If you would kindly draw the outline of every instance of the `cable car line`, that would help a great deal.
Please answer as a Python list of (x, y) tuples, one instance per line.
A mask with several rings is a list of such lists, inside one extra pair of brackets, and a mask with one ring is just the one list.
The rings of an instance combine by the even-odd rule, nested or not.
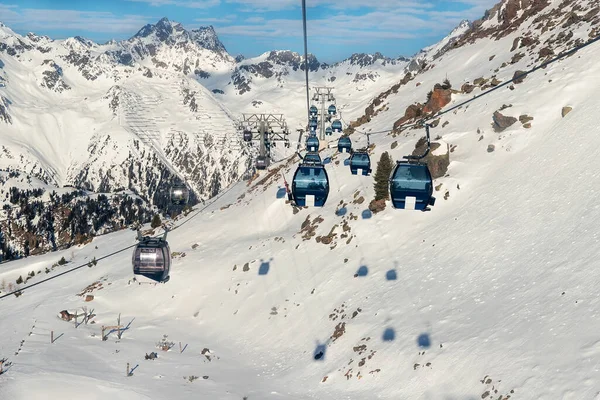
[(308, 54), (307, 35), (307, 31), (306, 0), (302, 0), (303, 29), (304, 48), (305, 60), (304, 59), (305, 73), (306, 93), (308, 117), (309, 123), (311, 118), (310, 107), (309, 82), (308, 71)]
[[(323, 164), (312, 162), (303, 159), (298, 165), (292, 180), (292, 197), (296, 206), (302, 207), (307, 206), (321, 207), (325, 205), (330, 189), (329, 178), (326, 170)], [(306, 11), (306, 0), (302, 0), (303, 35), (304, 41), (304, 56), (305, 80), (307, 100), (309, 129), (310, 130), (312, 120), (315, 107), (311, 111), (310, 103), (308, 70), (307, 22)], [(315, 131), (310, 131), (306, 141), (306, 150), (309, 152), (318, 152), (320, 143)], [(301, 130), (300, 137), (303, 135)]]
[[(0, 295), (0, 300), (11, 295), (18, 293), (51, 280), (67, 274), (74, 271), (89, 265), (91, 263), (89, 262), (78, 266), (66, 271), (57, 274), (50, 277), (24, 287), (2, 295)], [(97, 262), (123, 252), (137, 246), (137, 243), (124, 248), (123, 248), (114, 252), (96, 259)]]
[[(23, 287), (8, 293), (0, 295), (0, 300), (14, 294), (19, 293), (25, 290), (64, 275), (89, 265), (90, 261), (72, 268), (70, 270), (64, 271), (58, 274), (29, 285)], [(192, 216), (173, 228), (169, 232), (173, 231), (182, 226), (201, 212), (216, 202), (220, 198), (230, 191), (235, 187), (237, 182), (235, 182), (228, 188), (215, 197), (212, 201), (197, 211)], [(138, 246), (139, 242), (121, 249), (120, 249), (96, 259), (97, 262), (108, 258)], [(155, 238), (161, 237), (164, 233), (156, 235)]]
[[(426, 122), (439, 117), (459, 108), (489, 94), (518, 80), (534, 72), (547, 66), (599, 41), (600, 41), (600, 35), (585, 43), (562, 53), (555, 57), (521, 74), (486, 91), (437, 114), (420, 120), (413, 124), (401, 125), (400, 130), (412, 127), (420, 127), (425, 126), (428, 134), (429, 130), (429, 126)], [(306, 18), (306, 0), (302, 0), (303, 26), (304, 30), (305, 72), (308, 114), (309, 122), (310, 120), (310, 104), (308, 70), (308, 60)], [(3, 295), (0, 295), (0, 299), (2, 299), (25, 290), (74, 271), (88, 265), (89, 262), (40, 281)], [(232, 189), (236, 185), (232, 185), (220, 194), (211, 202), (199, 210), (191, 217), (173, 228), (174, 230), (186, 223), (212, 204), (221, 197)], [(396, 171), (401, 170), (399, 168), (400, 164), (413, 166), (420, 165), (419, 158), (414, 158), (414, 156), (405, 156), (406, 161), (397, 161)], [(137, 246), (139, 243), (136, 243), (99, 258), (96, 262), (105, 259)], [(320, 199), (324, 205), (329, 189), (329, 184), (323, 164), (319, 166), (311, 166), (322, 169), (321, 175), (324, 175), (327, 187), (327, 194)], [(394, 130), (390, 130), (371, 132), (367, 133), (362, 131), (354, 130), (356, 132), (369, 135), (390, 132)], [(430, 181), (430, 177), (425, 176), (422, 180), (422, 182)], [(292, 191), (295, 192), (296, 182), (292, 182)], [(302, 164), (300, 164), (296, 174), (302, 169)], [(395, 175), (395, 173), (390, 181), (390, 187)]]
[[(573, 54), (582, 49), (600, 41), (600, 35), (581, 45), (575, 47), (558, 55), (550, 60), (543, 63), (523, 73), (513, 77), (513, 78), (494, 87), (484, 92), (447, 109), (429, 117), (420, 120), (411, 124), (400, 125), (397, 129), (407, 129), (413, 127), (422, 127), (425, 122), (432, 120), (446, 114), (489, 94), (497, 90), (523, 78), (532, 73), (566, 57)], [(394, 129), (371, 132), (369, 133), (355, 129), (354, 132), (362, 134), (377, 134), (394, 132)], [(347, 126), (349, 125), (342, 119)]]

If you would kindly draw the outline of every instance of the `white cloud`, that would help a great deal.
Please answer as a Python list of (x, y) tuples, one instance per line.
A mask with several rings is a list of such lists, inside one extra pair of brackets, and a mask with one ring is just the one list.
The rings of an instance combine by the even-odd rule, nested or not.
[(10, 5), (0, 4), (0, 21), (8, 24), (18, 18), (19, 18), (19, 14), (15, 11), (18, 7), (15, 5)]
[[(337, 10), (344, 10), (361, 8), (382, 9), (386, 9), (392, 11), (405, 8), (419, 8), (430, 9), (435, 7), (432, 3), (422, 2), (412, 0), (381, 0), (366, 4), (364, 0), (307, 0), (307, 7), (311, 8), (318, 7), (326, 7)], [(227, 3), (238, 4), (245, 6), (242, 10), (249, 12), (277, 11), (287, 9), (301, 8), (301, 3), (299, 0), (223, 0)]]
[(249, 17), (251, 18), (246, 18), (244, 22), (249, 23), (261, 23), (265, 22), (265, 18), (261, 17)]
[[(414, 30), (425, 29), (429, 27), (427, 22), (413, 16), (401, 14), (393, 14), (381, 12), (375, 12), (360, 16), (339, 15), (334, 18), (312, 20), (307, 24), (308, 36), (332, 39), (341, 39), (352, 42), (370, 41), (380, 39), (407, 39), (416, 37)], [(271, 19), (266, 23), (256, 20), (257, 23), (250, 23), (222, 26), (216, 29), (219, 34), (238, 36), (269, 37), (302, 37), (302, 22), (298, 19)]]
[[(355, 15), (342, 12), (333, 12), (324, 17), (322, 12), (318, 18), (309, 18), (307, 25), (309, 36), (315, 38), (320, 42), (329, 41), (348, 44), (355, 43), (368, 43), (377, 40), (411, 39), (427, 36), (437, 36), (446, 34), (465, 18), (465, 12), (443, 11), (436, 11), (429, 2), (420, 4), (413, 1), (396, 1), (395, 4), (401, 3), (403, 7), (397, 7), (393, 10), (373, 8), (373, 11)], [(219, 34), (235, 36), (251, 36), (257, 38), (262, 37), (266, 38), (301, 37), (303, 32), (300, 15), (295, 19), (265, 19), (260, 16), (256, 15), (245, 19), (244, 23), (227, 25), (216, 28)], [(257, 5), (267, 0), (228, 0), (251, 2)], [(474, 14), (473, 7), (467, 11), (478, 18), (483, 12)], [(358, 0), (345, 0), (353, 5)], [(378, 4), (385, 4), (387, 0), (380, 0)], [(333, 0), (323, 0), (332, 2)]]
[(149, 17), (137, 15), (129, 15), (117, 16), (110, 12), (81, 11), (73, 10), (33, 9), (20, 9), (16, 7), (7, 7), (0, 4), (0, 21), (4, 22), (11, 27), (32, 31), (39, 30), (79, 30), (93, 32), (116, 33), (122, 33), (135, 32), (148, 22)]
[(225, 0), (226, 3), (242, 5), (243, 7), (238, 11), (245, 12), (255, 12), (276, 11), (288, 9), (297, 8), (300, 4), (300, 0)]
[(130, 2), (135, 2), (146, 3), (150, 5), (155, 7), (164, 6), (174, 6), (192, 8), (211, 8), (220, 5), (220, 0), (126, 0)]
[(233, 22), (236, 18), (235, 14), (230, 16), (220, 17), (215, 18), (213, 17), (196, 18), (194, 21), (202, 24), (211, 23), (229, 23)]

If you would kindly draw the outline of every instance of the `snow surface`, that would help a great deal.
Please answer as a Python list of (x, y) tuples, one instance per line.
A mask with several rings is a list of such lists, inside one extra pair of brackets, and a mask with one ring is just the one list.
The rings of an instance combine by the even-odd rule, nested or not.
[[(372, 177), (353, 176), (333, 149), (322, 150), (322, 157), (333, 156), (327, 167), (332, 189), (324, 209), (301, 209), (296, 215), (279, 195), (284, 180), (277, 176), (262, 185), (266, 172), (249, 187), (239, 182), (208, 208), (168, 235), (172, 251), (186, 253), (174, 259), (170, 282), (161, 286), (131, 284), (131, 250), (25, 291), (22, 296), (0, 299), (0, 358), (7, 357), (14, 365), (0, 377), (0, 397), (17, 399), (74, 397), (130, 399), (323, 399), (499, 399), (600, 399), (600, 329), (597, 267), (600, 211), (596, 200), (600, 133), (595, 118), (600, 102), (595, 90), (600, 82), (597, 44), (527, 77), (523, 83), (496, 92), (442, 118), (432, 133), (454, 148), (447, 176), (435, 180), (437, 204), (427, 213), (387, 209), (369, 218), (364, 212), (373, 196)], [(430, 89), (448, 75), (452, 84), (492, 75), (495, 68), (513, 56), (508, 50), (519, 31), (498, 41), (484, 40), (450, 51), (437, 60), (435, 66), (385, 100), (388, 108), (359, 130), (388, 130), (410, 103), (423, 100)], [(28, 284), (136, 243), (132, 230), (102, 236), (85, 246), (8, 263), (0, 271), (0, 281), (12, 282), (31, 271), (37, 272)], [(422, 131), (410, 131), (399, 136), (372, 135), (374, 161), (385, 150), (396, 160), (411, 152)], [(491, 129), (492, 114), (504, 104), (512, 105), (501, 112), (517, 118), (524, 113), (534, 117), (530, 130), (517, 123), (500, 134)], [(96, 310), (96, 324), (75, 326), (56, 317), (61, 310), (74, 310), (85, 305)], [(105, 343), (100, 338), (100, 326), (115, 324), (119, 313), (124, 324), (134, 321), (119, 341), (113, 332)], [(77, 293), (99, 279), (104, 286), (87, 305)], [(321, 215), (315, 237), (303, 241), (302, 224)], [(525, 59), (496, 73), (504, 81), (532, 60)], [(169, 353), (157, 349), (155, 344), (165, 335), (177, 344)], [(45, 275), (44, 270), (63, 256), (71, 262)], [(314, 238), (332, 233), (337, 234), (331, 244), (318, 243)], [(290, 183), (295, 167), (280, 164), (285, 176)], [(129, 378), (125, 376), (126, 363), (139, 366)], [(333, 340), (337, 325), (344, 321), (344, 333)], [(452, 105), (468, 98), (472, 95), (453, 95)], [(143, 360), (145, 353), (158, 352), (156, 361)], [(560, 115), (563, 106), (574, 107), (565, 118)], [(299, 85), (293, 92), (300, 99), (303, 93)], [(50, 345), (51, 330), (59, 338)], [(210, 348), (210, 360), (201, 352)], [(179, 341), (187, 348), (179, 354)], [(336, 212), (344, 204), (347, 213)]]

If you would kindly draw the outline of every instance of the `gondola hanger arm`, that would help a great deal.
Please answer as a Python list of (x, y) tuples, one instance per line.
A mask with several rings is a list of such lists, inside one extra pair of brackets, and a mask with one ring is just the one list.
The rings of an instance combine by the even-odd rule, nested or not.
[(429, 154), (431, 146), (430, 137), (430, 124), (422, 122), (425, 127), (426, 131), (426, 140), (427, 146), (424, 153), (421, 155), (412, 155), (404, 156), (404, 158), (410, 161), (417, 161), (424, 158)]

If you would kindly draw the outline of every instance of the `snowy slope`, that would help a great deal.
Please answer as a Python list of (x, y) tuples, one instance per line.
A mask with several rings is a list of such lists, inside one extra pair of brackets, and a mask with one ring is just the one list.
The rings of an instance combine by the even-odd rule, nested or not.
[[(306, 98), (296, 95), (305, 90), (305, 76), (303, 63), (304, 57), (292, 51), (271, 51), (257, 57), (246, 59), (238, 63), (232, 75), (220, 75), (201, 81), (210, 89), (223, 91), (218, 96), (230, 109), (248, 113), (283, 113), (288, 121), (288, 125), (294, 129), (305, 128), (306, 123), (303, 113), (297, 112), (305, 107)], [(401, 58), (396, 60), (387, 58), (378, 53), (374, 55), (356, 54), (349, 58), (333, 65), (322, 64), (309, 54), (309, 71), (311, 86), (311, 96), (314, 92), (314, 87), (322, 86), (332, 87), (338, 108), (345, 115), (352, 117), (364, 107), (365, 102), (369, 101), (374, 94), (386, 89), (404, 74), (408, 60)]]
[[(175, 259), (170, 282), (164, 285), (131, 285), (131, 250), (25, 291), (22, 296), (0, 299), (0, 358), (7, 357), (15, 364), (0, 379), (0, 396), (11, 398), (75, 397), (161, 399), (207, 398), (214, 399), (482, 399), (594, 399), (600, 391), (597, 368), (600, 358), (596, 267), (600, 211), (596, 205), (598, 131), (594, 116), (600, 104), (594, 90), (600, 81), (597, 44), (527, 77), (523, 83), (496, 92), (446, 116), (432, 134), (454, 147), (447, 176), (435, 180), (437, 203), (428, 214), (387, 209), (367, 219), (362, 216), (373, 194), (372, 178), (352, 176), (342, 162), (347, 156), (323, 150), (334, 159), (327, 167), (332, 189), (325, 208), (294, 211), (277, 193), (284, 182), (278, 175), (249, 187), (240, 182), (207, 209), (168, 235), (172, 251), (186, 254)], [(512, 58), (510, 48), (519, 31), (495, 41), (485, 37), (447, 52), (429, 69), (386, 99), (388, 108), (359, 129), (388, 130), (410, 104), (424, 100), (427, 92), (450, 71), (453, 84), (491, 76), (500, 64)], [(84, 247), (8, 263), (0, 274), (8, 283), (35, 270), (30, 283), (134, 244), (134, 232), (126, 231), (100, 237)], [(97, 324), (77, 327), (57, 318), (56, 313), (87, 305), (77, 294), (98, 279), (104, 284), (87, 306), (95, 309)], [(400, 136), (372, 135), (374, 161), (385, 150), (396, 160), (411, 152), (422, 131)], [(499, 134), (491, 128), (492, 114), (505, 103), (504, 115), (534, 117), (530, 130), (518, 122)], [(119, 313), (125, 324), (133, 321), (121, 340), (100, 341), (100, 326), (114, 324)], [(498, 78), (508, 79), (531, 60), (524, 59), (498, 72)], [(154, 346), (165, 334), (176, 346), (166, 353)], [(45, 275), (44, 270), (63, 256), (72, 262)], [(312, 237), (303, 222), (322, 216)], [(278, 166), (290, 182), (294, 164)], [(479, 92), (452, 95), (452, 105)], [(127, 362), (139, 366), (130, 378), (124, 375)], [(590, 28), (582, 23), (573, 34), (581, 38)], [(61, 337), (53, 344), (48, 343), (50, 330)], [(335, 215), (340, 204), (346, 204), (346, 215)], [(158, 360), (143, 360), (152, 351), (158, 352)], [(566, 105), (574, 109), (563, 118), (561, 112)], [(336, 233), (328, 245), (321, 238)], [(179, 354), (179, 342), (189, 347)]]
[[(222, 187), (237, 179), (247, 167), (247, 151), (243, 149), (230, 113), (213, 95), (195, 80), (178, 71), (172, 52), (203, 58), (208, 64), (215, 57), (225, 63), (230, 61), (217, 39), (202, 31), (195, 31), (162, 35), (164, 29), (180, 26), (161, 19), (155, 27), (143, 30), (128, 41), (99, 45), (79, 37), (58, 41), (30, 34), (24, 37), (16, 34), (3, 24), (0, 28), (0, 72), (3, 79), (0, 95), (3, 100), (3, 131), (0, 167), (19, 169), (56, 186), (71, 185), (97, 191), (113, 191), (122, 187), (133, 190), (159, 206), (164, 202), (165, 188), (160, 186), (160, 180), (187, 179), (200, 199), (212, 196)], [(160, 66), (167, 57), (173, 62), (166, 71)]]
[[(236, 60), (228, 54), (211, 26), (187, 31), (178, 23), (165, 18), (146, 26), (128, 40), (98, 44), (80, 37), (57, 40), (31, 33), (25, 36), (16, 35), (8, 26), (0, 26), (0, 121), (11, 137), (1, 144), (7, 149), (0, 156), (0, 168), (16, 168), (57, 186), (68, 184), (94, 191), (112, 191), (123, 187), (133, 190), (160, 207), (164, 204), (164, 188), (159, 187), (159, 180), (187, 179), (199, 197), (206, 198), (238, 178), (249, 165), (248, 150), (241, 145), (236, 123), (244, 112), (284, 113), (292, 132), (305, 125), (301, 99), (295, 94), (303, 90), (304, 76), (301, 55), (288, 51), (272, 51), (254, 59)], [(358, 54), (333, 65), (322, 64), (311, 54), (309, 66), (313, 84), (333, 86), (339, 107), (348, 118), (360, 112), (365, 102), (394, 82), (409, 62), (404, 58), (391, 59), (377, 54)], [(140, 169), (141, 180), (131, 179), (129, 171)], [(292, 153), (278, 148), (276, 157), (281, 158)]]

